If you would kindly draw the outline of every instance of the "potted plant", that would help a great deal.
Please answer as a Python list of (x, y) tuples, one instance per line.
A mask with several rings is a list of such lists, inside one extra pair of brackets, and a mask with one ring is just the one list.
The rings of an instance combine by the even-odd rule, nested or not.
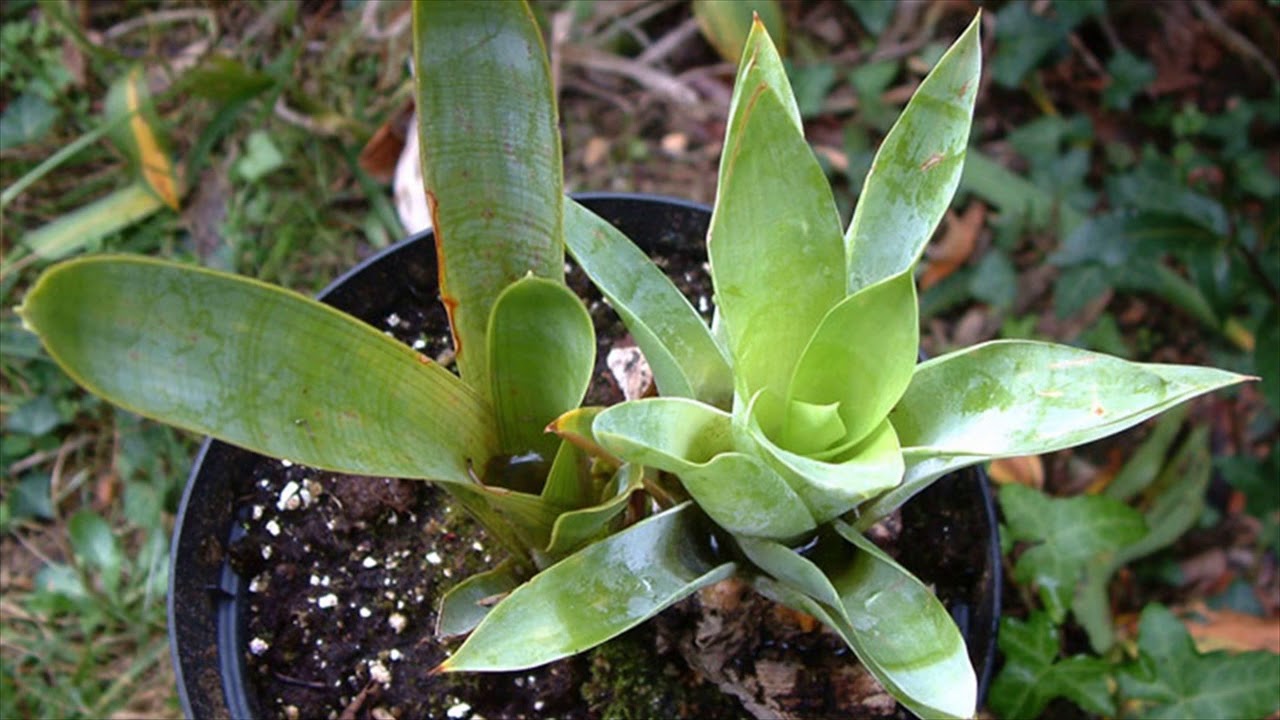
[[(970, 717), (976, 711), (977, 681), (955, 622), (926, 586), (864, 535), (941, 475), (987, 460), (1069, 447), (1119, 431), (1191, 397), (1247, 379), (1215, 369), (1133, 363), (1068, 347), (1028, 342), (987, 343), (917, 364), (918, 322), (913, 270), (959, 180), (980, 73), (976, 19), (925, 80), (878, 153), (851, 223), (843, 232), (824, 176), (806, 143), (784, 68), (762, 25), (753, 27), (737, 77), (707, 245), (718, 312), (710, 327), (625, 235), (562, 192), (556, 117), (539, 30), (524, 3), (415, 3), (418, 98), (426, 189), (436, 230), (441, 299), (448, 311), (459, 374), (325, 305), (251, 280), (141, 258), (90, 257), (49, 268), (19, 310), (56, 360), (84, 387), (128, 409), (273, 456), (333, 471), (433, 481), (482, 524), (509, 559), (459, 585), (442, 600), (440, 625), (469, 637), (436, 671), (503, 671), (538, 666), (614, 638), (698, 590), (731, 577), (832, 629), (897, 701), (921, 716)], [(596, 345), (587, 312), (562, 280), (566, 246), (622, 318), (651, 365), (660, 397), (582, 409)]]

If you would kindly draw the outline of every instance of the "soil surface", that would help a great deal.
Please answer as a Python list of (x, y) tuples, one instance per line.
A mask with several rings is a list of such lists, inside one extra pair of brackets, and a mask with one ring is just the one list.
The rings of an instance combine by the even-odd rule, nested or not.
[[(237, 489), (237, 517), (244, 532), (231, 546), (232, 566), (249, 581), (244, 658), (262, 717), (347, 720), (404, 718), (751, 718), (751, 711), (785, 717), (905, 715), (861, 669), (840, 639), (811, 619), (773, 605), (738, 583), (728, 582), (678, 604), (656, 619), (593, 651), (528, 671), (486, 674), (431, 674), (461, 639), (438, 641), (434, 633), (439, 597), (452, 585), (497, 563), (502, 556), (476, 524), (429, 483), (337, 475), (265, 458)], [(984, 514), (950, 515), (945, 505), (906, 513), (885, 543), (951, 604), (967, 608), (979, 600), (968, 593), (990, 570)], [(614, 343), (631, 344), (614, 312), (594, 294), (581, 272), (571, 267), (567, 281), (584, 296), (599, 337), (596, 376), (586, 402), (604, 404), (620, 401), (622, 393), (603, 362)], [(412, 303), (385, 315), (382, 328), (427, 355), (449, 361), (449, 341), (443, 311), (434, 303)], [(700, 310), (710, 312), (708, 273), (701, 257), (685, 253), (674, 241), (656, 246), (659, 263)], [(957, 577), (945, 576), (947, 567), (967, 568)], [(913, 559), (913, 548), (929, 549)], [(978, 498), (971, 486), (963, 496)]]

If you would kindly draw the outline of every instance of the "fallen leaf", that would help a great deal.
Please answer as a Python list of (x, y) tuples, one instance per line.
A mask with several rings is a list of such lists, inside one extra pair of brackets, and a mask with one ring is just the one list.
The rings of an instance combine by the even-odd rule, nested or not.
[(1038, 490), (1043, 488), (1045, 475), (1042, 459), (1037, 455), (997, 459), (991, 462), (988, 469), (988, 473), (991, 479), (998, 484), (1007, 484), (1014, 483), (1034, 488)]
[(1191, 634), (1198, 651), (1205, 653), (1217, 650), (1226, 650), (1236, 652), (1261, 650), (1280, 654), (1280, 617), (1266, 618), (1231, 610), (1213, 610), (1201, 602), (1195, 602), (1178, 609), (1176, 613)]
[(413, 101), (409, 100), (383, 123), (365, 145), (361, 151), (358, 161), (359, 165), (369, 176), (382, 183), (388, 182), (393, 178), (397, 163), (405, 147), (408, 133), (416, 129), (413, 124), (414, 108)]
[(919, 282), (921, 290), (926, 289), (950, 275), (965, 263), (973, 253), (980, 231), (984, 225), (987, 209), (982, 202), (972, 202), (964, 211), (962, 215), (958, 215), (949, 209), (946, 216), (946, 228), (941, 238), (927, 248), (927, 262)]

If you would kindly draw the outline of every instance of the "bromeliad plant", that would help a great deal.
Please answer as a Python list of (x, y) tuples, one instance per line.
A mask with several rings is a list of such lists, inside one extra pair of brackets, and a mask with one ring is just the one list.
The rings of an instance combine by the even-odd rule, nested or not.
[[(817, 617), (839, 633), (886, 688), (918, 715), (968, 717), (975, 712), (976, 682), (959, 631), (932, 593), (861, 533), (946, 472), (989, 459), (1065, 448), (1121, 430), (1186, 399), (1245, 378), (1213, 369), (1141, 364), (1037, 342), (988, 343), (916, 365), (918, 325), (913, 269), (958, 183), (978, 84), (979, 50), (976, 20), (923, 83), (878, 153), (851, 224), (843, 233), (825, 177), (804, 140), (797, 107), (777, 52), (758, 22), (750, 35), (736, 81), (708, 244), (718, 316), (711, 329), (633, 243), (562, 193), (556, 114), (538, 28), (524, 3), (431, 2), (414, 4), (418, 97), (426, 186), (436, 228), (442, 298), (449, 311), (461, 378), (374, 330), (310, 300), (254, 281), (150, 260), (109, 257), (71, 261), (50, 269), (27, 297), (20, 313), (58, 362), (86, 387), (126, 408), (275, 456), (343, 472), (425, 479), (440, 483), (512, 552), (503, 565), (461, 583), (443, 601), (441, 632), (474, 632), (440, 670), (511, 670), (538, 665), (603, 643), (712, 582), (739, 575), (768, 597)], [(586, 312), (561, 281), (566, 246), (619, 312), (651, 364), (661, 397), (601, 408), (578, 408), (591, 372), (595, 344)], [(648, 490), (657, 513), (621, 528), (630, 496)], [(478, 601), (506, 594), (494, 607)]]

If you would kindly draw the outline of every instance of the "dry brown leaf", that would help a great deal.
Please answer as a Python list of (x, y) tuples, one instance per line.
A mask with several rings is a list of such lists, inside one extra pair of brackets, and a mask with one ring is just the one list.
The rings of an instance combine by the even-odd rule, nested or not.
[(407, 133), (413, 130), (410, 126), (413, 116), (414, 104), (412, 100), (408, 100), (382, 124), (361, 150), (358, 162), (361, 169), (378, 182), (385, 183), (392, 179), (397, 163), (406, 144)]
[(990, 463), (988, 473), (991, 479), (998, 484), (1021, 484), (1039, 490), (1043, 488), (1045, 475), (1043, 461), (1039, 455), (996, 459)]
[(1239, 652), (1260, 650), (1280, 654), (1280, 617), (1266, 618), (1230, 610), (1213, 610), (1200, 601), (1178, 609), (1177, 613), (1195, 641), (1197, 649), (1202, 653), (1220, 650)]
[(927, 248), (927, 261), (920, 279), (920, 290), (926, 289), (953, 273), (969, 259), (975, 248), (979, 234), (984, 224), (987, 210), (986, 206), (980, 202), (972, 202), (961, 216), (948, 209), (946, 217), (946, 228), (941, 238)]

